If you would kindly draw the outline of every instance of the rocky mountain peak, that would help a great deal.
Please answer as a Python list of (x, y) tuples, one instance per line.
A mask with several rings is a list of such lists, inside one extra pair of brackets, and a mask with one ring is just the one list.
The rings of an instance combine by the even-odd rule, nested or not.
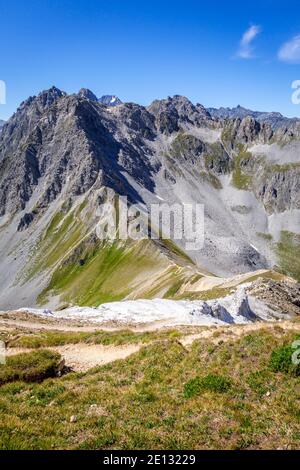
[(90, 90), (86, 88), (81, 88), (78, 94), (81, 97), (83, 97), (92, 101), (98, 102), (106, 106), (109, 106), (114, 107), (119, 105), (123, 103), (122, 102), (116, 95), (104, 95), (99, 98)]
[(122, 102), (116, 95), (103, 95), (102, 97), (98, 99), (99, 102), (107, 106), (117, 106), (123, 103)]
[(45, 108), (50, 106), (59, 99), (67, 95), (64, 91), (62, 91), (54, 86), (49, 89), (43, 91), (37, 96), (36, 101), (44, 108)]
[(21, 103), (15, 114), (17, 114), (22, 111), (27, 109), (31, 106), (33, 106), (37, 109), (41, 111), (46, 108), (50, 106), (59, 99), (63, 97), (67, 96), (66, 92), (62, 91), (54, 86), (49, 89), (41, 92), (36, 96), (31, 96), (27, 99)]
[(165, 134), (170, 134), (179, 131), (181, 125), (192, 124), (198, 126), (204, 120), (211, 119), (210, 115), (202, 105), (195, 106), (188, 98), (180, 95), (174, 95), (173, 97), (169, 97), (166, 99), (156, 100), (147, 108), (149, 112), (155, 116), (158, 129)]
[(96, 95), (90, 90), (86, 88), (81, 88), (78, 93), (79, 96), (86, 98), (92, 101), (98, 101), (98, 99)]

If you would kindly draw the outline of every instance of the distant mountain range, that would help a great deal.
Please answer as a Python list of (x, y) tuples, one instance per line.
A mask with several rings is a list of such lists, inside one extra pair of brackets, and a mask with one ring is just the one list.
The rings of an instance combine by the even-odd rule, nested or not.
[[(248, 116), (253, 117), (256, 121), (268, 123), (274, 128), (278, 128), (284, 126), (290, 127), (289, 126), (299, 121), (300, 118), (288, 118), (277, 112), (261, 112), (248, 109), (238, 105), (237, 107), (229, 108), (230, 107), (210, 108), (206, 108), (207, 113), (209, 113), (212, 118), (220, 120), (229, 119), (243, 119)], [(114, 107), (123, 103), (116, 95), (104, 95), (99, 98), (90, 90), (83, 87), (79, 92), (78, 95), (93, 101), (96, 101), (105, 105)], [(0, 130), (6, 122), (0, 119)]]
[(284, 117), (281, 113), (277, 112), (259, 112), (250, 110), (239, 105), (234, 108), (226, 108), (222, 107), (218, 108), (209, 108), (207, 109), (213, 118), (222, 119), (235, 119), (237, 118), (242, 119), (248, 116), (252, 117), (259, 122), (265, 122), (276, 128), (286, 125), (288, 126), (300, 120), (297, 118), (290, 118)]
[[(0, 310), (25, 306), (44, 305), (58, 307), (69, 305), (98, 305), (103, 302), (128, 298), (177, 298), (192, 297), (199, 286), (219, 282), (220, 277), (234, 277), (250, 272), (251, 279), (261, 272), (273, 277), (273, 268), (300, 280), (300, 121), (283, 118), (279, 113), (254, 113), (240, 107), (230, 110), (205, 109), (201, 104), (194, 105), (185, 97), (177, 95), (156, 101), (147, 107), (132, 103), (121, 103), (117, 97), (107, 95), (99, 99), (87, 88), (71, 95), (53, 87), (25, 100), (1, 130), (0, 141)], [(203, 249), (187, 250), (185, 240), (116, 240), (112, 243), (97, 239), (96, 230), (99, 219), (97, 210), (105, 202), (114, 202), (121, 195), (126, 195), (129, 201), (147, 207), (160, 201), (170, 204), (199, 203), (205, 207), (205, 239)]]

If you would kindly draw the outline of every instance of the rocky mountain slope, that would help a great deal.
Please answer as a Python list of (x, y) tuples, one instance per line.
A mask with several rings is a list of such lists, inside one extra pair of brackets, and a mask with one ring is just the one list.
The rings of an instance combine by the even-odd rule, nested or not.
[(1, 129), (5, 123), (6, 122), (0, 119), (0, 131)]
[[(222, 278), (239, 276), (244, 273), (251, 279), (256, 270), (274, 278), (270, 270), (276, 269), (299, 280), (300, 220), (300, 125), (298, 121), (277, 126), (250, 116), (230, 119), (216, 119), (200, 104), (195, 105), (182, 95), (154, 101), (149, 107), (98, 98), (89, 90), (83, 89), (77, 94), (68, 95), (54, 87), (24, 101), (0, 133), (0, 310), (44, 304), (55, 307), (70, 305), (98, 305), (104, 302), (126, 298), (183, 297), (208, 285), (211, 291), (226, 281)], [(202, 203), (205, 210), (205, 242), (203, 248), (195, 251), (186, 249), (185, 240), (130, 240), (100, 241), (94, 232), (99, 221), (96, 210), (103, 202), (114, 201), (118, 195), (126, 195), (130, 202), (146, 207), (153, 203)]]

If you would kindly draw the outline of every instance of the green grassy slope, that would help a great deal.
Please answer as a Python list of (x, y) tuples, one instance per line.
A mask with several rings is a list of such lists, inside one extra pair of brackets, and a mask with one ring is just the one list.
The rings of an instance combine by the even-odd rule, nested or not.
[(167, 339), (149, 344), (130, 357), (83, 373), (72, 373), (64, 376), (45, 380), (41, 383), (26, 383), (22, 380), (0, 386), (0, 449), (9, 449), (279, 449), (299, 449), (300, 427), (299, 391), (300, 378), (281, 362), (291, 359), (282, 353), (282, 346), (291, 344), (297, 336), (296, 331), (285, 331), (278, 326), (230, 339), (230, 331), (226, 341), (218, 341), (217, 331), (213, 341), (207, 340), (196, 341), (191, 349), (186, 349), (175, 339)]
[(26, 273), (26, 281), (45, 272), (49, 272), (49, 282), (38, 297), (39, 304), (44, 306), (52, 296), (60, 295), (60, 307), (73, 304), (91, 306), (96, 306), (104, 302), (120, 300), (127, 296), (133, 297), (137, 290), (140, 297), (149, 298), (157, 295), (170, 297), (180, 287), (179, 283), (184, 282), (191, 273), (185, 267), (193, 266), (193, 262), (172, 242), (167, 240), (154, 241), (149, 239), (144, 239), (136, 241), (130, 239), (126, 240), (103, 241), (98, 239), (95, 232), (95, 222), (89, 209), (88, 202), (84, 201), (80, 206), (68, 211), (61, 210), (55, 213), (41, 237), (33, 255), (30, 266)]

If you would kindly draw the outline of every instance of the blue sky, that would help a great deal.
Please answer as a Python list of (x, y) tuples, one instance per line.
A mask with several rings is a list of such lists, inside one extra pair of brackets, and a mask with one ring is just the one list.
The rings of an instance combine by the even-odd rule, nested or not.
[(76, 92), (82, 87), (91, 88), (97, 95), (108, 94), (117, 94), (122, 100), (148, 104), (154, 99), (176, 94), (181, 94), (206, 106), (234, 106), (238, 104), (257, 110), (277, 110), (288, 116), (300, 116), (300, 107), (291, 103), (291, 83), (300, 78), (300, 0), (203, 1), (189, 0), (154, 0), (150, 2), (133, 0), (10, 0), (0, 0), (1, 27), (0, 32), (1, 55), (0, 68), (0, 80), (7, 82), (7, 105), (0, 105), (0, 118), (5, 119), (11, 115), (22, 100), (54, 85), (70, 93)]

